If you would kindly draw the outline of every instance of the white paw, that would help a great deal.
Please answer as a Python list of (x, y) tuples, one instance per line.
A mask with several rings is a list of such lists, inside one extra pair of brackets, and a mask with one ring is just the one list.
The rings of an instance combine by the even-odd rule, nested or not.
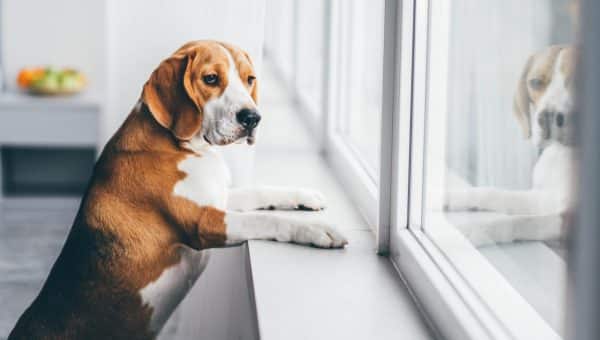
[(311, 223), (309, 224), (300, 226), (296, 229), (292, 239), (295, 243), (310, 245), (321, 248), (343, 248), (349, 241), (339, 232), (333, 228), (323, 224), (315, 223)]
[(460, 176), (450, 169), (448, 169), (448, 171), (446, 175), (446, 188), (449, 190), (465, 190), (469, 189), (473, 187), (466, 179)]
[(472, 190), (451, 190), (446, 191), (444, 199), (444, 209), (448, 211), (458, 211), (473, 210), (477, 210), (478, 205), (474, 198), (474, 194)]
[(296, 207), (294, 207), (298, 209), (315, 210), (321, 210), (326, 207), (325, 202), (325, 198), (323, 194), (318, 191), (310, 189), (299, 189), (296, 193)]

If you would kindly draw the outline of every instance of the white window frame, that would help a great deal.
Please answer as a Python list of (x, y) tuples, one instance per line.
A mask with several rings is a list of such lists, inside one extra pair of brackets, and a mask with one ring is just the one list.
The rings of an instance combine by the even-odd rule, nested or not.
[[(289, 75), (282, 71), (283, 62), (276, 58), (282, 54), (277, 52), (278, 46), (267, 46), (268, 55), (274, 63), (276, 75), (281, 79), (286, 86), (286, 90), (291, 94), (300, 117), (312, 133), (324, 156), (343, 184), (349, 196), (360, 211), (372, 230), (376, 232), (378, 221), (378, 203), (379, 197), (377, 177), (365, 162), (349, 140), (340, 131), (339, 127), (345, 120), (341, 119), (340, 113), (344, 111), (345, 104), (340, 84), (348, 84), (351, 80), (345, 72), (347, 59), (340, 54), (347, 50), (350, 39), (342, 35), (351, 34), (343, 29), (343, 20), (349, 20), (347, 13), (342, 12), (349, 9), (347, 0), (328, 0), (325, 7), (324, 19), (324, 65), (322, 79), (317, 80), (323, 82), (323, 92), (321, 107), (317, 107), (301, 90), (294, 75), (298, 70), (298, 65), (296, 57), (298, 45), (299, 23), (297, 11), (293, 14), (292, 27), (292, 53), (293, 57), (292, 64), (293, 74)], [(296, 9), (303, 4), (301, 0), (292, 0), (292, 8)], [(318, 109), (323, 110), (321, 115), (314, 113)]]
[[(376, 235), (378, 254), (387, 255), (411, 290), (434, 329), (440, 337), (451, 339), (561, 339), (557, 334), (463, 235), (441, 218), (429, 218), (426, 224), (438, 227), (424, 232), (425, 171), (426, 155), (426, 113), (433, 110), (442, 115), (444, 107), (428, 107), (428, 83), (431, 75), (445, 74), (448, 59), (443, 53), (449, 41), (440, 34), (447, 26), (449, 1), (443, 0), (385, 0), (381, 135), (379, 185), (352, 146), (338, 131), (339, 115), (344, 106), (340, 85), (351, 81), (343, 71), (347, 69), (340, 54), (345, 50), (343, 33), (344, 0), (329, 0), (326, 7), (325, 28), (323, 115), (305, 114), (301, 115), (320, 143), (326, 159)], [(312, 110), (297, 87), (294, 79), (287, 80), (301, 113)], [(294, 20), (294, 37), (297, 38), (297, 20)], [(432, 57), (436, 61), (430, 66)], [(294, 0), (296, 7), (300, 0)]]
[(379, 211), (382, 217), (378, 226), (378, 245), (380, 253), (389, 253), (392, 261), (405, 280), (435, 328), (446, 339), (561, 339), (558, 335), (461, 233), (442, 218), (429, 218), (426, 223), (435, 226), (435, 233), (423, 231), (424, 219), (423, 212), (425, 197), (424, 193), (426, 152), (426, 119), (428, 111), (437, 115), (446, 113), (435, 111), (440, 107), (428, 107), (428, 83), (431, 77), (444, 77), (447, 58), (444, 54), (449, 40), (441, 35), (447, 32), (449, 4), (446, 0), (386, 0), (385, 44), (384, 67), (388, 76), (384, 81), (384, 86), (391, 86), (393, 91), (385, 91), (382, 125), (382, 150), (380, 206)]
[[(306, 113), (302, 116), (309, 129), (313, 133), (318, 145), (322, 145), (325, 137), (326, 127), (323, 123), (326, 119), (324, 118), (327, 110), (327, 89), (326, 91), (328, 77), (325, 68), (325, 64), (328, 60), (327, 54), (329, 49), (327, 38), (329, 35), (329, 26), (330, 10), (329, 1), (325, 5), (325, 10), (321, 17), (315, 18), (315, 20), (321, 20), (323, 29), (323, 59), (322, 61), (324, 66), (322, 74), (314, 74), (316, 81), (320, 82), (322, 91), (324, 92), (320, 103), (315, 101), (307, 96), (302, 90), (297, 76), (294, 76), (293, 83), (293, 96), (294, 102), (299, 112)], [(297, 57), (297, 53), (300, 30), (299, 9), (303, 5), (303, 1), (299, 0), (293, 0), (294, 4), (294, 29), (294, 59), (293, 64), (294, 74), (305, 71), (300, 69)]]
[(341, 84), (348, 84), (352, 81), (351, 75), (343, 71), (348, 69), (348, 58), (343, 58), (342, 54), (349, 49), (347, 44), (353, 40), (345, 35), (352, 34), (345, 29), (345, 21), (350, 19), (348, 14), (349, 6), (348, 2), (343, 0), (330, 0), (329, 5), (329, 35), (326, 40), (328, 47), (326, 66), (328, 71), (327, 78), (326, 112), (327, 116), (327, 128), (325, 133), (324, 148), (325, 157), (344, 186), (349, 196), (358, 208), (372, 230), (376, 232), (378, 220), (378, 179), (352, 144), (339, 128), (344, 121), (341, 113), (346, 111), (345, 103), (348, 98), (344, 98)]
[[(322, 73), (314, 75), (315, 79), (322, 84), (323, 95), (320, 103), (315, 101), (304, 93), (300, 87), (297, 75), (300, 70), (297, 54), (300, 30), (299, 9), (304, 3), (300, 0), (291, 0), (292, 16), (291, 22), (282, 24), (291, 26), (291, 37), (292, 41), (290, 54), (293, 59), (289, 61), (291, 65), (291, 72), (286, 72), (283, 66), (285, 64), (283, 60), (279, 60), (281, 46), (270, 46), (271, 41), (267, 41), (266, 48), (266, 52), (274, 67), (275, 74), (285, 85), (285, 89), (291, 96), (297, 111), (301, 113), (302, 121), (315, 138), (316, 144), (322, 147), (327, 129), (327, 126), (322, 123), (327, 121), (326, 114), (328, 107), (327, 89), (328, 85), (328, 74), (324, 68)], [(323, 20), (323, 33), (324, 37), (323, 42), (323, 65), (329, 61), (328, 54), (330, 50), (328, 41), (330, 25), (330, 0), (325, 3), (325, 10), (322, 16), (315, 20)], [(280, 0), (272, 0), (276, 2)]]
[[(292, 40), (290, 45), (291, 50), (287, 51), (292, 60), (288, 60), (289, 64), (286, 66), (286, 60), (281, 59), (284, 52), (282, 46), (278, 45), (279, 41), (271, 41), (271, 32), (265, 32), (265, 51), (274, 69), (276, 75), (282, 83), (286, 85), (286, 90), (290, 92), (294, 90), (295, 78), (296, 62), (295, 58), (297, 45), (296, 41), (297, 37), (296, 25), (298, 21), (296, 7), (298, 0), (293, 0), (291, 3), (291, 21), (289, 25), (291, 29), (289, 38)], [(280, 22), (280, 18), (267, 17), (266, 20), (276, 20), (277, 24), (282, 26), (288, 23)], [(280, 7), (284, 3), (282, 0), (279, 4), (276, 0), (272, 0), (273, 3), (278, 3)], [(276, 34), (278, 39), (280, 38), (281, 30)], [(278, 8), (279, 12), (276, 14), (281, 16), (281, 7)], [(266, 13), (266, 16), (274, 14), (272, 13)], [(289, 69), (285, 68), (289, 65)]]

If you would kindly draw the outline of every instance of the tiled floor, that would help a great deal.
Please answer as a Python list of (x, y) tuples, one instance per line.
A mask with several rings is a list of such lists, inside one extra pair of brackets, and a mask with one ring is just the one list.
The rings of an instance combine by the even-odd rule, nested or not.
[[(0, 222), (0, 340), (8, 335), (17, 318), (36, 295), (62, 245), (77, 209), (78, 199), (27, 200), (2, 201)], [(318, 153), (317, 147), (313, 143), (310, 133), (306, 130), (288, 98), (267, 67), (262, 81), (261, 100), (260, 106), (263, 117), (257, 147), (255, 177), (257, 183), (277, 185), (298, 185), (314, 187), (327, 194), (331, 207), (316, 217), (334, 221), (345, 229), (368, 229), (344, 195), (342, 189)], [(171, 339), (177, 331), (177, 314), (165, 327), (161, 339)]]

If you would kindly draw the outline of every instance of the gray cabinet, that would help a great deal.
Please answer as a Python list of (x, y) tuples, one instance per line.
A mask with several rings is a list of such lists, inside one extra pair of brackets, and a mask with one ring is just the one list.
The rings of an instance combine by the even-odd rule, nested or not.
[(94, 99), (84, 95), (78, 95), (70, 97), (35, 97), (22, 93), (2, 93), (0, 97), (0, 158), (2, 166), (0, 172), (2, 179), (0, 187), (2, 193), (14, 194), (45, 195), (76, 193), (82, 189), (92, 168), (98, 142), (98, 125), (100, 107)]

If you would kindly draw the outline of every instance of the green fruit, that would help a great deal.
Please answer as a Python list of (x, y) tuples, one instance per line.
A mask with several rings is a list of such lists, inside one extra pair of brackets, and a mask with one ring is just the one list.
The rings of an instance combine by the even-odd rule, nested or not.
[(60, 85), (59, 82), (59, 78), (57, 73), (47, 72), (41, 78), (37, 80), (32, 83), (32, 88), (37, 90), (52, 91), (57, 91)]
[(63, 90), (71, 91), (76, 90), (79, 86), (79, 80), (76, 74), (70, 73), (72, 74), (67, 74), (63, 73), (61, 78), (60, 87)]
[(60, 71), (58, 69), (51, 67), (47, 67), (45, 71), (45, 77), (56, 77), (60, 75)]

